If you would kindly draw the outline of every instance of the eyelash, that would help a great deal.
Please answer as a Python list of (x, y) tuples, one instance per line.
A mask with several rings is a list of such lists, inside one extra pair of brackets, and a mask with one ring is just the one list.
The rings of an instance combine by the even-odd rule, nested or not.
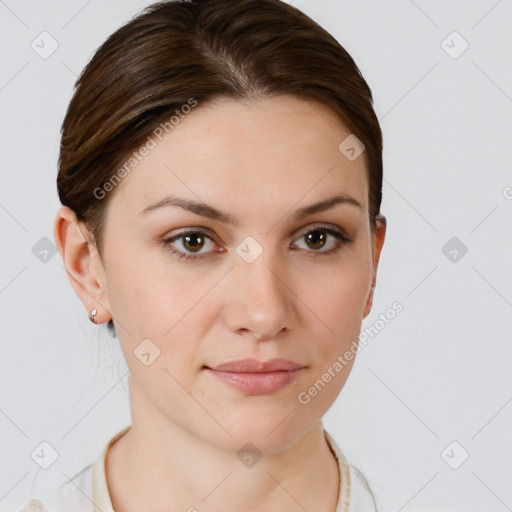
[[(329, 256), (334, 254), (341, 250), (344, 245), (352, 242), (353, 240), (348, 238), (341, 233), (327, 226), (318, 226), (303, 233), (297, 240), (298, 241), (302, 239), (307, 235), (316, 231), (322, 231), (336, 238), (337, 242), (335, 247), (326, 251), (318, 250), (319, 251), (310, 250), (305, 252), (312, 252), (314, 259), (320, 255)], [(172, 237), (166, 238), (161, 241), (164, 246), (172, 253), (181, 259), (185, 259), (186, 261), (202, 259), (208, 256), (202, 255), (196, 255), (177, 250), (171, 247), (171, 243), (182, 238), (187, 235), (192, 234), (199, 234), (213, 241), (211, 237), (204, 232), (199, 230), (188, 230)]]

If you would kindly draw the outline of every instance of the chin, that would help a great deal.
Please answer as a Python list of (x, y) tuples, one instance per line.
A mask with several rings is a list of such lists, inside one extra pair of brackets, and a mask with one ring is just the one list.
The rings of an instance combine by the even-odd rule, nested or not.
[[(244, 419), (239, 421), (233, 419), (229, 426), (224, 424), (232, 437), (220, 434), (216, 440), (226, 449), (238, 452), (242, 447), (248, 443), (252, 443), (260, 452), (269, 454), (279, 452), (285, 449), (298, 440), (312, 426), (306, 421), (300, 422), (294, 421), (294, 415), (289, 413), (292, 409), (284, 414), (284, 409), (280, 408), (279, 413), (266, 415), (266, 418), (262, 418), (262, 414), (249, 415), (245, 415)], [(211, 441), (211, 437), (206, 439)]]

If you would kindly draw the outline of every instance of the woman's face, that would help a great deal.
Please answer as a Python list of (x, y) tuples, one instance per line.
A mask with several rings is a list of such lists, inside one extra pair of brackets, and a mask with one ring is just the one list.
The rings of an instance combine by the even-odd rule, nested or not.
[[(249, 440), (262, 451), (274, 452), (290, 444), (314, 426), (337, 397), (350, 372), (354, 360), (343, 357), (347, 350), (354, 352), (362, 320), (371, 308), (372, 280), (385, 234), (381, 226), (373, 243), (368, 218), (368, 186), (364, 155), (351, 161), (337, 148), (350, 133), (325, 106), (285, 96), (242, 104), (227, 99), (195, 107), (144, 157), (111, 193), (104, 238), (104, 306), (113, 316), (118, 337), (131, 374), (132, 420), (161, 425), (168, 422), (213, 444), (236, 451)], [(258, 376), (213, 372), (207, 368), (246, 358), (266, 361), (279, 357), (297, 363), (301, 371)], [(330, 203), (328, 207), (300, 214), (312, 205), (345, 196), (351, 200)]]

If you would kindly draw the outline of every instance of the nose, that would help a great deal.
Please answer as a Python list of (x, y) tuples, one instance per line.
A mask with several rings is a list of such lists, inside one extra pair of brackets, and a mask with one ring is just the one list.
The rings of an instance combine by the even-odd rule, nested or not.
[(235, 262), (235, 267), (230, 274), (229, 291), (224, 310), (224, 320), (228, 328), (236, 334), (252, 337), (260, 341), (275, 340), (286, 331), (292, 329), (297, 321), (294, 306), (294, 295), (291, 289), (287, 273), (282, 266), (277, 267), (274, 259), (270, 257), (265, 257), (265, 251), (254, 262), (248, 263), (241, 259)]

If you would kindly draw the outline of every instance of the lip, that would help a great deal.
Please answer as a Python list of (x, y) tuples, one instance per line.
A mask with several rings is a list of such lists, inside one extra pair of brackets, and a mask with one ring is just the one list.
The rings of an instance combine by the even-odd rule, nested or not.
[(235, 360), (217, 365), (213, 367), (207, 367), (214, 370), (229, 372), (265, 373), (279, 371), (294, 371), (303, 368), (305, 366), (287, 359), (277, 358), (265, 361), (260, 361), (253, 358)]
[(238, 389), (248, 395), (262, 395), (271, 394), (286, 386), (304, 370), (305, 366), (295, 362), (285, 359), (276, 358), (266, 361), (260, 361), (256, 359), (244, 359), (232, 361), (218, 365), (214, 367), (205, 367), (206, 371), (228, 385)]

